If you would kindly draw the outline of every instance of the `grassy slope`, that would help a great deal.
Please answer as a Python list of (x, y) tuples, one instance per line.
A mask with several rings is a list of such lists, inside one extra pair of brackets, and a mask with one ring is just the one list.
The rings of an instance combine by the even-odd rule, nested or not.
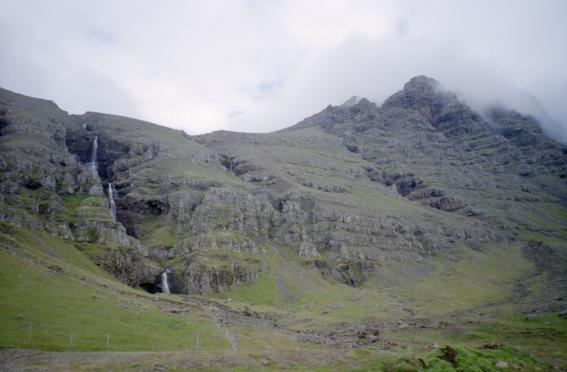
[[(216, 355), (230, 355), (248, 359), (256, 359), (275, 353), (308, 353), (331, 352), (324, 346), (302, 344), (286, 334), (265, 327), (223, 326), (214, 320), (215, 311), (207, 307), (199, 308), (177, 296), (153, 295), (121, 284), (99, 269), (78, 250), (61, 240), (42, 234), (33, 234), (13, 226), (3, 224), (0, 239), (0, 326), (2, 333), (0, 348), (10, 347), (62, 351), (143, 351), (148, 352), (185, 351), (184, 357), (206, 358)], [(122, 364), (106, 354), (102, 354), (88, 366), (79, 361), (72, 369), (99, 368), (107, 363), (110, 368), (128, 369), (132, 364)], [(158, 354), (140, 354), (134, 358), (140, 363), (154, 360)], [(170, 305), (176, 308), (189, 309), (177, 314), (164, 311)], [(231, 334), (236, 336), (238, 352), (234, 352), (230, 339)], [(48, 363), (51, 367), (58, 368), (56, 358)], [(310, 357), (301, 356), (297, 362), (304, 361)], [(69, 368), (68, 361), (59, 367)], [(200, 343), (197, 351), (196, 336)]]
[[(166, 351), (195, 349), (195, 336), (199, 335), (201, 353), (232, 352), (231, 346), (214, 321), (200, 311), (178, 314), (165, 313), (155, 304), (171, 301), (183, 303), (184, 299), (172, 296), (154, 296), (118, 283), (92, 263), (78, 250), (59, 239), (42, 234), (34, 234), (4, 224), (0, 236), (0, 287), (1, 309), (0, 327), (3, 335), (0, 346), (54, 350)], [(222, 297), (234, 299), (229, 305), (237, 308), (250, 307), (255, 310), (278, 313), (285, 325), (297, 329), (317, 327), (342, 321), (359, 321), (369, 317), (385, 320), (400, 318), (395, 310), (403, 300), (406, 306), (424, 301), (425, 305), (415, 307), (416, 317), (447, 312), (446, 303), (454, 302), (461, 308), (478, 305), (481, 297), (487, 303), (505, 300), (506, 295), (494, 290), (505, 278), (514, 279), (522, 270), (529, 269), (514, 252), (513, 247), (491, 253), (491, 266), (479, 252), (470, 267), (467, 260), (450, 266), (440, 261), (432, 272), (449, 271), (480, 287), (485, 292), (475, 292), (473, 296), (448, 285), (443, 296), (433, 296), (426, 288), (441, 288), (444, 275), (432, 275), (418, 287), (384, 288), (369, 286), (360, 290), (322, 280), (316, 272), (306, 269), (287, 247), (268, 250), (264, 260), (272, 267), (258, 283), (243, 286), (225, 293)], [(563, 364), (567, 330), (567, 323), (554, 315), (530, 323), (516, 317), (477, 319), (466, 326), (441, 330), (421, 330), (393, 331), (383, 335), (398, 344), (388, 353), (378, 353), (371, 349), (366, 353), (345, 354), (356, 365), (371, 369), (391, 363), (405, 363), (405, 359), (391, 361), (401, 355), (406, 355), (414, 364), (422, 354), (413, 354), (436, 342), (475, 348), (484, 343), (498, 341), (536, 354)], [(238, 338), (238, 356), (246, 358), (257, 358), (284, 353), (328, 353), (327, 347), (301, 343), (286, 335), (264, 327), (232, 326), (228, 330)], [(510, 264), (510, 271), (504, 276), (494, 277), (499, 264)], [(306, 356), (302, 354), (296, 362), (298, 369)], [(111, 336), (109, 346), (105, 346), (107, 334)], [(495, 305), (492, 310), (500, 311), (504, 308)]]
[[(529, 321), (522, 316), (514, 315), (516, 298), (515, 285), (534, 271), (533, 264), (524, 258), (518, 246), (500, 246), (488, 252), (478, 252), (467, 249), (460, 250), (456, 263), (439, 257), (423, 274), (423, 279), (409, 282), (380, 282), (380, 275), (362, 288), (358, 289), (322, 280), (318, 273), (303, 266), (301, 260), (286, 247), (273, 248), (265, 257), (271, 271), (264, 274), (258, 282), (241, 286), (224, 293), (218, 297), (232, 300), (228, 305), (238, 309), (248, 308), (262, 312), (278, 313), (287, 327), (298, 330), (323, 328), (342, 322), (356, 323), (372, 320), (387, 322), (409, 322), (413, 319), (445, 319), (448, 325), (435, 329), (388, 329), (381, 336), (391, 342), (390, 352), (376, 354), (371, 348), (364, 356), (354, 354), (367, 369), (391, 367), (399, 362), (403, 364), (405, 359), (396, 359), (405, 354), (409, 364), (419, 367), (417, 358), (426, 359), (423, 352), (431, 349), (433, 344), (460, 346), (469, 359), (466, 363), (494, 363), (499, 360), (508, 360), (510, 367), (514, 363), (530, 370), (539, 365), (534, 362), (520, 362), (517, 356), (505, 356), (506, 352), (489, 355), (491, 351), (475, 351), (481, 344), (498, 343), (538, 356), (558, 366), (567, 367), (567, 320), (552, 313)], [(530, 291), (539, 291), (547, 285), (546, 277), (534, 277), (526, 283)], [(434, 370), (445, 370), (446, 364), (435, 365)], [(400, 269), (392, 266), (378, 269), (383, 271)], [(407, 268), (407, 273), (415, 273), (421, 269)], [(391, 279), (392, 273), (383, 275)]]
[[(512, 311), (513, 284), (532, 273), (532, 264), (523, 257), (517, 245), (490, 248), (486, 253), (459, 247), (454, 261), (438, 257), (425, 262), (385, 263), (363, 288), (357, 289), (324, 279), (287, 247), (265, 246), (266, 253), (260, 257), (268, 268), (257, 283), (243, 285), (219, 295), (219, 299), (233, 299), (226, 305), (239, 309), (250, 307), (255, 310), (280, 314), (283, 323), (291, 329), (317, 328), (345, 321), (355, 323), (370, 318), (387, 321), (415, 317), (444, 317), (470, 309), (473, 325), (442, 330), (407, 330), (385, 334), (399, 345), (392, 349), (392, 356), (409, 355), (415, 363), (416, 351), (422, 352), (434, 342), (455, 344), (475, 348), (483, 343), (498, 341), (565, 363), (566, 323), (553, 315), (536, 322), (527, 322), (520, 318), (499, 317)], [(167, 295), (165, 299), (121, 285), (89, 261), (83, 253), (64, 241), (41, 234), (34, 234), (9, 226), (3, 226), (0, 235), (0, 327), (3, 335), (0, 346), (57, 350), (105, 350), (107, 335), (111, 335), (108, 350), (138, 351), (194, 350), (195, 336), (199, 335), (201, 351), (231, 352), (231, 346), (209, 314), (198, 311), (174, 315), (159, 309), (169, 301), (184, 303), (182, 298)], [(320, 198), (341, 205), (403, 215), (429, 217), (456, 225), (465, 218), (432, 210), (386, 192), (383, 187), (355, 177), (346, 182), (343, 175), (360, 169), (366, 162), (342, 149), (335, 138), (311, 128), (282, 136), (263, 136), (267, 141), (256, 146), (235, 146), (230, 152), (290, 180), (288, 170), (300, 177), (307, 177), (317, 185), (339, 185), (353, 188), (351, 194), (325, 193), (294, 184), (294, 188), (315, 193)], [(285, 334), (261, 327), (236, 326), (229, 330), (238, 337), (240, 353), (270, 353), (274, 351), (329, 351), (326, 347), (300, 343)], [(221, 180), (227, 188), (247, 187), (245, 183), (220, 169), (186, 162), (192, 153), (179, 150), (172, 159), (157, 160), (153, 170), (200, 179)], [(171, 130), (164, 136), (164, 129), (137, 123), (120, 135), (137, 140), (159, 138), (168, 149), (189, 143), (179, 132)], [(149, 219), (146, 224), (145, 244), (172, 246), (175, 240), (172, 227), (165, 222)], [(552, 217), (552, 228), (557, 231), (564, 229), (565, 211), (556, 207), (525, 212), (522, 221), (533, 219), (536, 225), (550, 224), (546, 217)], [(370, 369), (385, 365), (384, 354), (372, 350), (352, 355)], [(521, 229), (519, 237), (563, 244), (556, 237)], [(82, 199), (70, 197), (64, 199), (67, 209), (81, 206)], [(545, 287), (545, 278), (537, 277), (531, 284), (532, 288)], [(480, 311), (494, 314), (488, 320), (479, 315)], [(114, 131), (116, 124), (110, 123), (108, 129)], [(86, 252), (97, 248), (88, 246)]]
[(176, 350), (194, 347), (195, 334), (200, 334), (202, 347), (222, 350), (230, 346), (216, 334), (214, 325), (210, 320), (195, 316), (177, 317), (160, 312), (153, 304), (154, 299), (145, 293), (120, 284), (99, 269), (79, 251), (62, 241), (42, 234), (32, 235), (22, 229), (10, 228), (10, 234), (0, 234), (2, 248), (8, 248), (0, 251), (2, 316), (0, 327), (3, 331), (0, 345), (6, 347), (29, 347), (54, 350), (106, 350), (106, 336), (110, 335), (109, 350)]
[[(55, 350), (89, 351), (95, 350), (130, 351), (152, 351), (195, 350), (195, 336), (199, 337), (199, 351), (227, 352), (232, 350), (231, 344), (214, 320), (214, 310), (197, 308), (177, 315), (159, 310), (169, 303), (186, 308), (192, 306), (177, 296), (153, 295), (121, 284), (102, 271), (77, 249), (57, 238), (52, 238), (44, 234), (31, 234), (23, 229), (3, 224), (0, 236), (0, 296), (2, 300), (0, 308), (0, 327), (4, 336), (0, 339), (0, 347), (13, 347)], [(297, 341), (287, 336), (267, 329), (243, 327), (229, 330), (238, 337), (238, 349), (244, 352), (261, 351), (271, 348), (264, 341), (271, 338), (279, 350), (298, 349)], [(109, 348), (105, 343), (110, 334)]]
[(314, 318), (314, 325), (343, 321), (360, 321), (368, 317), (387, 320), (409, 317), (427, 317), (443, 315), (456, 311), (484, 306), (505, 304), (512, 300), (514, 282), (531, 273), (532, 265), (521, 254), (516, 247), (508, 246), (484, 253), (463, 249), (457, 262), (453, 262), (443, 258), (436, 258), (433, 263), (416, 263), (410, 268), (406, 268), (408, 272), (423, 272), (422, 277), (409, 281), (393, 281), (399, 268), (391, 265), (378, 268), (376, 276), (362, 288), (354, 288), (324, 280), (315, 270), (306, 268), (287, 248), (274, 249), (264, 257), (270, 268), (256, 283), (242, 285), (223, 293), (221, 298), (230, 298), (241, 304), (248, 306), (258, 305), (259, 309), (267, 309), (271, 306)]

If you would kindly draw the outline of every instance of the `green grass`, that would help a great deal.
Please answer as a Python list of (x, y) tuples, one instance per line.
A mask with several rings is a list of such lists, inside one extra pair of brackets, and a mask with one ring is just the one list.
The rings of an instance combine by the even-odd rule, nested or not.
[(315, 327), (330, 323), (360, 321), (369, 317), (386, 320), (407, 317), (423, 317), (444, 315), (463, 309), (498, 305), (503, 306), (512, 300), (514, 282), (532, 272), (533, 265), (523, 257), (519, 248), (514, 246), (495, 247), (489, 251), (479, 252), (464, 248), (459, 251), (459, 259), (455, 262), (442, 258), (435, 258), (425, 269), (416, 264), (407, 264), (405, 271), (393, 264), (383, 264), (377, 267), (376, 272), (362, 288), (352, 288), (332, 280), (324, 280), (316, 270), (307, 268), (301, 259), (287, 247), (267, 247), (262, 259), (268, 270), (256, 283), (245, 284), (223, 293), (222, 298), (231, 298), (237, 302), (258, 305), (258, 309), (268, 311), (284, 310), (291, 311), (297, 316), (313, 319), (311, 324)]
[[(1, 346), (53, 350), (169, 351), (178, 350), (194, 350), (195, 336), (199, 334), (201, 351), (231, 353), (230, 343), (224, 338), (214, 322), (198, 313), (168, 314), (156, 308), (153, 296), (118, 283), (94, 264), (80, 251), (68, 243), (43, 233), (34, 233), (3, 223), (0, 235), (0, 314)], [(256, 311), (280, 314), (279, 321), (291, 329), (317, 328), (340, 322), (356, 323), (369, 317), (380, 320), (392, 320), (411, 315), (402, 308), (412, 308), (416, 316), (445, 315), (453, 311), (476, 307), (489, 311), (502, 311), (509, 296), (511, 283), (530, 272), (532, 265), (522, 257), (519, 247), (511, 246), (494, 247), (486, 252), (476, 252), (464, 247), (458, 251), (456, 262), (437, 257), (421, 277), (407, 277), (405, 272), (396, 273), (395, 265), (382, 265), (377, 268), (381, 273), (363, 288), (351, 288), (331, 280), (325, 280), (288, 246), (272, 246), (264, 244), (260, 247), (265, 253), (253, 257), (256, 265), (265, 265), (267, 269), (257, 281), (226, 290), (219, 298), (233, 300), (227, 305), (240, 310), (248, 306)], [(434, 353), (415, 353), (435, 342), (452, 344), (460, 356), (462, 365), (484, 364), (488, 371), (496, 361), (503, 360), (510, 364), (521, 363), (525, 370), (543, 364), (511, 349), (477, 350), (478, 346), (490, 342), (500, 342), (561, 365), (566, 358), (565, 320), (551, 315), (530, 323), (518, 317), (484, 319), (466, 327), (385, 333), (383, 337), (408, 346), (383, 354), (369, 349), (367, 354), (354, 353), (352, 362), (366, 370), (388, 370), (419, 368), (419, 357), (433, 370), (443, 370), (448, 367)], [(239, 353), (296, 353), (298, 349), (310, 353), (329, 352), (326, 346), (299, 343), (292, 337), (267, 328), (236, 325), (228, 328), (238, 337)], [(227, 259), (250, 260), (249, 255), (236, 252), (212, 251), (202, 257), (210, 267), (224, 267)], [(184, 299), (165, 295), (161, 301), (170, 300), (182, 304)], [(97, 248), (94, 244), (82, 243), (85, 252)], [(398, 281), (383, 281), (383, 277), (395, 278), (398, 274)], [(294, 368), (302, 369), (302, 361), (298, 360)], [(418, 272), (409, 264), (407, 270)]]
[[(151, 295), (126, 286), (117, 282), (86, 258), (83, 253), (61, 240), (43, 234), (36, 236), (16, 227), (4, 225), (0, 237), (0, 312), (1, 347), (11, 347), (63, 351), (195, 351), (195, 337), (199, 336), (200, 352), (232, 353), (231, 344), (211, 319), (200, 315), (201, 310), (176, 315), (163, 312), (155, 306), (156, 300), (184, 304), (184, 300), (175, 296)], [(262, 327), (228, 326), (229, 332), (237, 336), (239, 352), (250, 353), (270, 353), (276, 350), (293, 352), (301, 347), (294, 338)], [(319, 350), (317, 345), (308, 345), (307, 350)]]
[(544, 243), (549, 245), (556, 246), (564, 248), (567, 248), (567, 240), (561, 236), (556, 236), (556, 234), (548, 235), (543, 232), (538, 232), (522, 230), (519, 234), (520, 239), (524, 241), (540, 241)]
[(78, 194), (74, 194), (76, 195), (67, 195), (61, 196), (62, 200), (63, 200), (64, 206), (66, 209), (73, 210), (77, 209), (80, 206), (84, 199), (88, 197), (88, 195)]
[(75, 223), (91, 221), (112, 222), (113, 220), (108, 212), (107, 201), (105, 197), (100, 197), (81, 194), (69, 195), (62, 196), (63, 204), (64, 209), (57, 214), (57, 221), (68, 222), (70, 221)]
[(264, 272), (266, 273), (261, 273), (259, 279), (253, 283), (247, 283), (241, 284), (238, 288), (225, 291), (220, 297), (223, 298), (230, 298), (240, 303), (259, 305), (265, 305), (272, 306), (279, 302), (277, 296), (276, 282), (272, 272)]
[(528, 320), (523, 316), (506, 316), (496, 319), (473, 324), (470, 328), (466, 329), (461, 338), (462, 342), (468, 340), (483, 340), (490, 339), (496, 342), (511, 345), (518, 349), (567, 368), (567, 320), (558, 316), (553, 313), (547, 313), (532, 320)]
[(441, 314), (468, 308), (505, 301), (513, 296), (511, 283), (527, 275), (533, 268), (532, 264), (524, 258), (519, 248), (514, 246), (493, 247), (490, 251), (479, 252), (464, 248), (460, 251), (460, 257), (456, 263), (442, 258), (437, 259), (435, 267), (431, 273), (416, 283), (395, 289), (399, 297), (413, 303), (417, 307), (416, 312), (425, 315)]
[[(414, 350), (424, 350), (429, 349), (435, 344), (442, 345), (449, 344), (474, 349), (489, 343), (508, 346), (524, 353), (528, 353), (533, 356), (564, 369), (567, 368), (567, 320), (552, 313), (545, 314), (528, 321), (524, 316), (514, 315), (495, 316), (479, 315), (480, 312), (471, 312), (463, 318), (448, 318), (447, 326), (434, 329), (407, 329), (399, 331), (384, 332), (383, 337), (398, 345), (394, 352), (399, 353), (410, 348)], [(490, 312), (499, 309), (484, 309), (483, 312)]]
[[(0, 304), (0, 328), (2, 335), (0, 346), (54, 350), (166, 351), (195, 349), (195, 336), (199, 335), (201, 352), (231, 352), (230, 344), (212, 321), (195, 313), (180, 315), (167, 314), (155, 307), (153, 296), (133, 289), (116, 282), (94, 265), (79, 251), (61, 240), (44, 235), (36, 236), (18, 228), (4, 225), (0, 241), (0, 296), (3, 300)], [(511, 366), (518, 363), (525, 370), (546, 365), (508, 347), (495, 350), (477, 350), (478, 346), (490, 342), (501, 342), (519, 349), (532, 352), (546, 359), (565, 359), (567, 325), (565, 320), (550, 315), (531, 322), (515, 317), (488, 320), (464, 327), (454, 332), (447, 330), (420, 330), (381, 335), (412, 347), (383, 354), (371, 349), (356, 352), (348, 357), (351, 363), (340, 368), (349, 370), (351, 365), (358, 365), (364, 370), (413, 370), (421, 365), (420, 357), (432, 371), (448, 370), (447, 363), (438, 358), (439, 350), (428, 353), (411, 353), (436, 341), (451, 344), (458, 353), (457, 363), (462, 366), (484, 365), (487, 371), (498, 361), (505, 361)], [(271, 267), (256, 283), (243, 285), (228, 291), (221, 297), (234, 299), (231, 305), (238, 309), (248, 305), (256, 310), (273, 311), (283, 316), (282, 321), (289, 318), (290, 328), (299, 319), (298, 327), (320, 326), (342, 320), (352, 322), (372, 314), (378, 302), (388, 305), (388, 293), (381, 297), (367, 288), (355, 289), (329, 282), (317, 277), (317, 273), (305, 268), (289, 247), (261, 247), (267, 251), (265, 261)], [(298, 343), (293, 337), (262, 327), (230, 326), (230, 332), (238, 337), (238, 355), (247, 358), (275, 353), (324, 353), (330, 350), (323, 345)], [(329, 304), (340, 306), (318, 320), (308, 321)], [(276, 282), (275, 275), (279, 276), (292, 296), (286, 300)], [(302, 354), (293, 364), (295, 369), (304, 369), (302, 359), (311, 354)], [(510, 255), (511, 251), (504, 251), (492, 257), (502, 262), (498, 255)], [(293, 312), (286, 319), (287, 303)]]
[(158, 217), (147, 217), (143, 224), (141, 225), (142, 237), (143, 242), (149, 246), (149, 247), (162, 246), (169, 248), (173, 247), (177, 240), (174, 233), (175, 225), (166, 223), (157, 218)]
[(460, 371), (483, 372), (504, 370), (496, 365), (505, 362), (506, 370), (541, 371), (549, 369), (549, 365), (526, 354), (509, 347), (501, 346), (494, 349), (476, 349), (459, 346), (444, 345), (430, 352), (400, 357), (390, 357), (378, 356), (373, 358), (371, 353), (363, 351), (358, 352), (365, 365), (356, 371), (396, 371), (408, 372), (415, 371), (448, 372), (456, 370)]
[[(202, 350), (227, 351), (231, 348), (213, 322), (196, 314), (176, 315), (164, 313), (154, 306), (152, 296), (116, 282), (88, 260), (82, 252), (59, 239), (42, 234), (34, 235), (13, 226), (4, 225), (0, 241), (3, 248), (0, 252), (0, 292), (2, 300), (0, 327), (4, 336), (0, 342), (1, 347), (22, 347), (52, 350), (105, 350), (107, 334), (110, 338), (108, 350), (152, 351), (189, 350), (194, 347), (195, 335), (199, 335)], [(487, 305), (506, 298), (507, 293), (497, 291), (530, 268), (514, 247), (504, 247), (483, 253), (465, 250), (460, 261), (453, 263), (441, 261), (420, 284), (353, 288), (322, 279), (316, 271), (306, 267), (301, 259), (287, 246), (263, 246), (265, 254), (259, 256), (268, 268), (255, 283), (244, 284), (226, 291), (217, 297), (234, 300), (229, 305), (239, 310), (249, 305), (255, 311), (279, 313), (290, 328), (318, 327), (343, 321), (354, 322), (368, 318), (396, 319), (396, 314), (392, 310), (400, 299), (416, 305), (418, 314), (445, 314), (453, 310), (478, 305)], [(468, 328), (465, 334), (452, 335), (434, 331), (424, 332), (419, 335), (401, 334), (387, 336), (417, 345), (437, 340), (445, 340), (470, 346), (495, 340), (495, 331), (505, 324), (510, 333), (502, 332), (502, 339), (510, 345), (507, 335), (517, 341), (532, 327), (535, 335), (542, 327), (553, 328), (555, 324), (529, 323), (512, 318), (493, 324), (486, 322), (486, 327)], [(242, 351), (296, 350), (299, 344), (293, 339), (263, 328), (234, 326), (230, 329), (237, 337)], [(205, 258), (211, 266), (224, 265), (226, 256), (211, 252)], [(559, 348), (566, 344), (562, 332), (563, 339), (550, 341), (561, 359)], [(546, 343), (540, 343), (534, 350), (545, 356)], [(446, 281), (447, 272), (461, 279), (452, 284)], [(233, 252), (234, 259), (247, 259), (247, 254)], [(406, 355), (408, 351), (398, 350), (395, 355)], [(317, 351), (318, 346), (309, 345), (308, 350)], [(514, 346), (523, 349), (521, 342), (515, 342)], [(473, 353), (475, 358), (491, 358)], [(445, 291), (440, 295), (437, 289), (442, 287)]]
[[(200, 336), (202, 350), (230, 350), (228, 342), (220, 337), (212, 321), (194, 315), (180, 316), (166, 314), (155, 308), (149, 295), (116, 282), (92, 263), (79, 251), (56, 238), (43, 237), (43, 247), (33, 247), (34, 240), (24, 232), (14, 230), (10, 237), (2, 233), (0, 256), (0, 314), (0, 327), (3, 336), (0, 340), (0, 347), (16, 347), (55, 350), (111, 350), (115, 351), (164, 350), (194, 349), (195, 334)], [(107, 334), (110, 338), (108, 348), (106, 342)]]

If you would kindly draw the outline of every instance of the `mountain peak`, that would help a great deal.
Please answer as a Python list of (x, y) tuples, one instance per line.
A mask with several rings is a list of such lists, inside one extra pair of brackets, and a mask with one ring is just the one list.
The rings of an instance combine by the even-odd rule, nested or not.
[(382, 108), (396, 107), (416, 109), (421, 112), (427, 112), (427, 117), (432, 118), (431, 110), (435, 107), (439, 108), (451, 103), (457, 102), (458, 98), (455, 94), (446, 90), (441, 83), (434, 79), (423, 75), (419, 75), (412, 78), (405, 84), (402, 90), (394, 94), (384, 101)]
[(424, 75), (420, 75), (412, 78), (405, 84), (403, 90), (406, 91), (416, 91), (422, 93), (427, 93), (440, 90), (444, 90), (443, 86), (436, 80), (432, 78), (428, 77)]
[(356, 105), (361, 99), (361, 97), (354, 95), (341, 104), (340, 107), (350, 107)]

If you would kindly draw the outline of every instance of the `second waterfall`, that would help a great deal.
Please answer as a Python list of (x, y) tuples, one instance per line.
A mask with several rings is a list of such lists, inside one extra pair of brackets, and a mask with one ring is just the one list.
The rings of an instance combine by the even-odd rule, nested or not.
[(113, 219), (116, 219), (116, 211), (115, 192), (116, 194), (114, 187), (112, 183), (108, 183), (108, 200), (109, 208), (111, 215)]
[(97, 160), (98, 154), (97, 156), (98, 148), (98, 138), (99, 137), (95, 136), (91, 147), (91, 152), (90, 161), (88, 164), (91, 171), (92, 171), (94, 175), (98, 176), (98, 165)]
[[(95, 136), (93, 142), (91, 146), (91, 152), (90, 161), (88, 164), (90, 169), (97, 179), (99, 179), (98, 168), (98, 136)], [(108, 207), (111, 215), (114, 220), (116, 219), (116, 203), (115, 198), (116, 192), (113, 184), (109, 181), (107, 188)]]

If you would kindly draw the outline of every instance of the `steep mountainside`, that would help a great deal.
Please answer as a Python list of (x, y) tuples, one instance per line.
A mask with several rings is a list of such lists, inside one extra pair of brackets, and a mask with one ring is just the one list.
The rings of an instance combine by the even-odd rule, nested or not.
[[(259, 329), (252, 335), (234, 327), (233, 333), (252, 340), (249, 349), (261, 348), (262, 337), (282, 337), (285, 348), (306, 343), (354, 348), (378, 342), (378, 333), (409, 321), (410, 327), (440, 329), (439, 321), (469, 313), (495, 317), (531, 312), (540, 314), (567, 310), (567, 147), (545, 136), (535, 118), (497, 106), (479, 114), (433, 79), (419, 75), (379, 106), (367, 100), (354, 97), (340, 106), (331, 106), (289, 128), (265, 135), (221, 131), (197, 136), (142, 121), (106, 114), (69, 115), (51, 102), (0, 90), (0, 243), (3, 271), (8, 272), (3, 290), (13, 296), (21, 282), (12, 282), (14, 275), (33, 276), (46, 283), (64, 277), (74, 283), (69, 293), (100, 290), (134, 299), (123, 315), (138, 308), (153, 309), (151, 292), (179, 294), (169, 305), (159, 305), (153, 318), (157, 324), (188, 321), (163, 312), (163, 308), (180, 307), (201, 324), (201, 338), (213, 348), (234, 347), (233, 336), (209, 340), (205, 334), (219, 325), (219, 310), (226, 326), (243, 327), (243, 319), (252, 318)], [(34, 345), (24, 334), (32, 319), (41, 318), (47, 334), (58, 332), (65, 322), (65, 313), (50, 314), (47, 304), (28, 304), (29, 300), (19, 296), (1, 310), (8, 315), (1, 327), (11, 335), (2, 345), (65, 349), (62, 343), (48, 338)], [(132, 347), (125, 341), (116, 350), (150, 350), (145, 343)], [(175, 337), (164, 331), (163, 337), (171, 341), (166, 350), (179, 350)], [(46, 289), (23, 286), (32, 299)], [(129, 326), (117, 331), (126, 340), (133, 335)], [(412, 319), (427, 319), (426, 323), (412, 324)], [(565, 343), (565, 332), (557, 336)]]

